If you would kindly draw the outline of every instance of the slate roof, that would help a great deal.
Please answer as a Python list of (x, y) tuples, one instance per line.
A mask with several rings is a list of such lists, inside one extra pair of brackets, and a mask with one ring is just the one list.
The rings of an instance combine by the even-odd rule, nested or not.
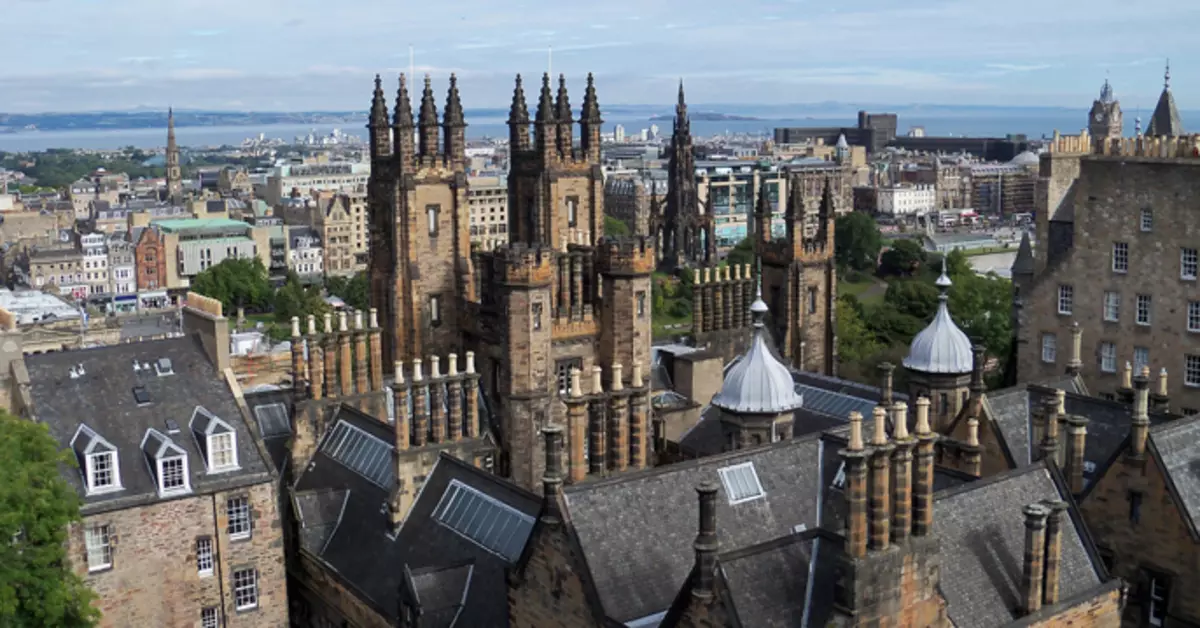
[(421, 628), (448, 628), (455, 626), (466, 605), (470, 586), (474, 577), (474, 563), (468, 562), (463, 564), (422, 569), (409, 574), (412, 589), (422, 609), (420, 621)]
[(1168, 86), (1164, 86), (1154, 111), (1150, 119), (1146, 134), (1148, 136), (1167, 136), (1174, 137), (1183, 135), (1184, 131), (1181, 119), (1173, 95)]
[[(160, 500), (155, 477), (150, 473), (140, 445), (151, 427), (169, 436), (175, 445), (187, 453), (191, 494), (208, 493), (256, 484), (271, 479), (269, 462), (263, 457), (224, 377), (214, 368), (197, 335), (26, 356), (35, 419), (48, 425), (52, 435), (67, 448), (81, 425), (85, 425), (117, 449), (122, 490), (87, 496), (81, 470), (70, 470), (64, 475), (83, 498), (84, 511), (123, 508)], [(222, 473), (208, 474), (203, 455), (188, 424), (199, 406), (229, 424), (237, 432), (236, 443), (239, 469)], [(169, 359), (173, 375), (158, 376), (155, 366), (161, 358)], [(132, 389), (143, 386), (151, 401), (139, 406)], [(82, 365), (84, 374), (72, 378), (70, 372)], [(173, 421), (179, 432), (169, 433), (168, 421)], [(135, 372), (134, 361), (148, 366)]]
[[(732, 551), (793, 534), (798, 526), (813, 530), (824, 517), (827, 489), (840, 462), (836, 445), (816, 436), (630, 473), (611, 479), (565, 487), (567, 508), (606, 615), (624, 622), (667, 611), (693, 566), (692, 544), (696, 533), (696, 501), (694, 488), (703, 481), (718, 482), (717, 523), (722, 548)], [(751, 462), (764, 496), (732, 504), (719, 469)]]
[[(937, 495), (935, 499), (934, 532), (939, 536), (942, 559), (940, 585), (952, 621), (957, 628), (990, 628), (1007, 624), (1019, 618), (1019, 590), (1022, 574), (1025, 531), (1023, 506), (1046, 500), (1069, 500), (1066, 489), (1045, 465), (1039, 464), (982, 480)], [(1060, 568), (1060, 599), (1066, 600), (1102, 584), (1102, 570), (1076, 510), (1068, 510), (1065, 519)]]
[[(882, 400), (883, 392), (881, 388), (849, 380), (808, 371), (793, 371), (793, 378), (797, 384), (843, 394), (874, 402)], [(909, 396), (899, 391), (893, 391), (893, 399), (898, 401), (902, 400), (907, 401)]]
[[(289, 389), (268, 390), (244, 394), (244, 398), (256, 423), (260, 435), (263, 439), (269, 455), (277, 470), (283, 470), (289, 459), (288, 440), (291, 435), (293, 392)], [(280, 422), (281, 414), (285, 422)]]
[(835, 576), (835, 561), (824, 558), (833, 555), (841, 541), (827, 537), (814, 531), (787, 536), (770, 542), (735, 552), (719, 554), (718, 561), (742, 626), (794, 626), (803, 628), (824, 626), (833, 613)]
[[(397, 614), (407, 566), (415, 576), (456, 566), (472, 565), (466, 601), (457, 626), (508, 626), (506, 586), (504, 572), (512, 564), (437, 522), (432, 516), (447, 489), (456, 481), (535, 519), (542, 503), (538, 496), (443, 453), (428, 476), (398, 535), (392, 536), (386, 507), (390, 489), (383, 488), (328, 456), (331, 444), (326, 436), (293, 490), (295, 504), (302, 517), (301, 546), (349, 583), (381, 613)], [(342, 420), (377, 438), (391, 442), (391, 428), (367, 416), (341, 408), (330, 425)], [(436, 615), (443, 617), (445, 606)]]
[(1174, 493), (1180, 502), (1185, 515), (1189, 520), (1193, 538), (1200, 536), (1200, 416), (1179, 420), (1152, 428), (1149, 435), (1150, 447), (1160, 459)]

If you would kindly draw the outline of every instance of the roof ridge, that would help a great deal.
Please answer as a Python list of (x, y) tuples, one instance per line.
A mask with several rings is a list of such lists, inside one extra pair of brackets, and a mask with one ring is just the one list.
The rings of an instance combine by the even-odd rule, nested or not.
[(1031, 465), (1020, 467), (958, 486), (945, 489), (935, 493), (935, 501), (940, 501), (969, 491), (999, 483), (1009, 479), (1040, 471), (1049, 474), (1049, 469), (1045, 460), (1039, 460)]

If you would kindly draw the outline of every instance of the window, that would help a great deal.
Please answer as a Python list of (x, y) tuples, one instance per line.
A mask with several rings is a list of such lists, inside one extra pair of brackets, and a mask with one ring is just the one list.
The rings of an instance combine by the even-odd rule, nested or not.
[(237, 463), (236, 455), (234, 449), (234, 437), (233, 433), (222, 433), (218, 434), (214, 434), (208, 437), (209, 457), (209, 464), (213, 471), (236, 467)]
[(1145, 367), (1149, 366), (1149, 349), (1145, 347), (1134, 347), (1133, 369), (1135, 374), (1141, 374)]
[(1100, 365), (1101, 371), (1111, 373), (1116, 372), (1116, 347), (1115, 343), (1107, 342), (1103, 342), (1100, 346)]
[(197, 538), (196, 550), (197, 562), (197, 567), (199, 575), (203, 577), (213, 575), (214, 569), (213, 543), (210, 537)]
[(201, 406), (197, 406), (189, 423), (197, 444), (208, 466), (208, 473), (219, 473), (239, 468), (236, 444), (236, 433), (230, 425)]
[(227, 499), (227, 532), (232, 539), (244, 539), (251, 537), (251, 522), (250, 509), (247, 496), (240, 496)]
[(1105, 567), (1107, 572), (1111, 574), (1112, 572), (1115, 561), (1115, 556), (1112, 551), (1105, 548), (1099, 548), (1098, 546), (1097, 551)]
[(1140, 511), (1143, 496), (1141, 492), (1134, 491), (1130, 491), (1128, 495), (1128, 500), (1130, 505), (1129, 516), (1130, 523), (1136, 524), (1140, 523)]
[(809, 314), (813, 314), (817, 312), (817, 289), (809, 287), (807, 294), (807, 310)]
[(219, 628), (219, 622), (218, 609), (215, 607), (210, 607), (202, 610), (201, 623), (201, 628)]
[(163, 493), (184, 491), (188, 490), (186, 472), (186, 457), (178, 456), (179, 457), (163, 458), (158, 461), (159, 468), (160, 490)]
[(1200, 387), (1200, 355), (1187, 355), (1185, 358), (1185, 372), (1184, 377), (1185, 385), (1192, 387)]
[(433, 517), (437, 522), (490, 552), (498, 555), (513, 563), (519, 558), (533, 527), (534, 519), (504, 503), (456, 480), (452, 480), (436, 506)]
[(765, 493), (757, 475), (753, 462), (748, 462), (719, 469), (719, 474), (730, 504), (736, 504), (764, 497)]
[(1186, 417), (1189, 416), (1200, 413), (1197, 409), (1193, 408), (1184, 407), (1180, 409), (1181, 414)]
[(1187, 330), (1190, 332), (1200, 332), (1200, 301), (1191, 301), (1188, 303), (1187, 316)]
[(258, 604), (257, 572), (253, 569), (241, 569), (233, 572), (233, 583), (235, 606), (237, 610), (246, 610), (255, 608)]
[(1169, 600), (1170, 580), (1168, 576), (1151, 572), (1147, 572), (1147, 613), (1150, 626), (1163, 626), (1168, 610)]
[(1116, 292), (1104, 292), (1104, 306), (1103, 317), (1105, 321), (1112, 322), (1116, 322), (1119, 320), (1120, 300), (1120, 294)]
[(428, 223), (428, 235), (431, 237), (438, 237), (438, 220), (440, 212), (440, 205), (434, 204), (430, 204), (426, 206), (426, 210)]
[(556, 364), (556, 371), (559, 395), (568, 395), (570, 386), (570, 374), (573, 369), (577, 369), (582, 370), (582, 359), (578, 358), (559, 360)]
[(116, 479), (115, 458), (116, 454), (112, 451), (88, 455), (87, 460), (88, 490), (94, 491), (112, 488), (117, 485)]
[(1197, 249), (1191, 248), (1181, 248), (1181, 264), (1180, 275), (1182, 279), (1191, 280), (1197, 279), (1198, 257)]
[(644, 319), (646, 314), (646, 295), (645, 291), (638, 291), (636, 295), (636, 314), (639, 319)]
[(1153, 214), (1151, 209), (1142, 209), (1140, 216), (1140, 230), (1143, 232), (1150, 232), (1153, 228)]
[(1129, 255), (1128, 244), (1123, 242), (1117, 242), (1113, 244), (1112, 253), (1112, 271), (1119, 273), (1124, 273), (1128, 272)]
[(1139, 325), (1151, 325), (1151, 309), (1152, 303), (1150, 295), (1137, 295), (1136, 300), (1136, 323)]
[(1054, 364), (1056, 361), (1056, 336), (1053, 334), (1042, 334), (1042, 362)]
[(88, 571), (92, 572), (110, 568), (112, 564), (112, 551), (110, 533), (110, 527), (106, 525), (93, 525), (85, 528), (85, 540)]
[(1058, 289), (1058, 314), (1063, 315), (1071, 315), (1073, 307), (1073, 286), (1069, 285), (1060, 285)]
[(532, 306), (532, 319), (533, 330), (537, 331), (542, 329), (543, 307), (543, 303), (534, 303)]
[(434, 295), (429, 298), (430, 316), (432, 324), (437, 325), (441, 323), (440, 300), (440, 296)]
[(567, 206), (567, 210), (568, 226), (573, 227), (577, 226), (577, 208), (579, 201), (578, 197), (571, 196), (567, 198), (566, 202)]

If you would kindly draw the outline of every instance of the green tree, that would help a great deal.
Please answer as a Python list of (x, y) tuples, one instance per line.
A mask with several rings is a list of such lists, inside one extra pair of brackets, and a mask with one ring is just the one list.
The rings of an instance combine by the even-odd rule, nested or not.
[(20, 627), (51, 626), (74, 627), (93, 626), (100, 615), (91, 605), (94, 595), (71, 569), (66, 552), (68, 525), (80, 519), (78, 495), (61, 477), (60, 469), (76, 467), (75, 459), (60, 449), (44, 424), (23, 420), (0, 409), (0, 540), (0, 625)]
[(298, 317), (305, 319), (309, 313), (320, 318), (328, 309), (319, 286), (304, 286), (295, 272), (289, 272), (285, 284), (276, 291), (273, 296), (273, 303), (276, 320), (282, 323), (289, 323), (292, 317)]
[(930, 283), (914, 279), (910, 280), (895, 280), (890, 283), (884, 297), (884, 302), (898, 312), (923, 321), (931, 320), (937, 306), (939, 293), (938, 289)]
[(190, 287), (195, 292), (221, 301), (226, 312), (234, 312), (238, 306), (260, 310), (266, 308), (271, 302), (271, 289), (268, 278), (268, 272), (260, 258), (229, 258), (201, 272), (192, 279)]
[(754, 243), (751, 238), (747, 237), (739, 242), (727, 255), (726, 260), (728, 264), (745, 264), (754, 262), (755, 252)]
[(968, 272), (954, 278), (954, 284), (949, 297), (949, 305), (952, 315), (961, 328), (975, 341), (981, 342), (986, 348), (988, 354), (1004, 363), (1011, 349), (1012, 333), (1011, 309), (1012, 305), (1012, 286), (1010, 281), (991, 274), (983, 276)]
[[(969, 275), (973, 276), (976, 274), (971, 266), (969, 259), (961, 249), (955, 249), (944, 256), (946, 267), (946, 272), (952, 279)], [(940, 274), (940, 267), (937, 269)]]
[(858, 363), (877, 353), (882, 347), (864, 320), (862, 306), (853, 295), (839, 295), (837, 305), (837, 336), (839, 361)]
[(854, 211), (837, 218), (835, 225), (835, 255), (837, 263), (840, 267), (861, 271), (874, 271), (882, 244), (882, 238), (877, 225), (872, 217), (865, 213)]
[(892, 246), (881, 256), (880, 270), (885, 274), (890, 275), (909, 276), (920, 269), (925, 260), (925, 253), (919, 243), (908, 239), (902, 239), (894, 242)]
[(365, 310), (369, 308), (369, 283), (365, 272), (360, 272), (348, 278), (343, 276), (326, 276), (325, 287), (329, 294), (340, 298), (348, 305), (358, 310)]
[(604, 220), (604, 234), (607, 236), (626, 236), (630, 235), (630, 229), (624, 222), (612, 216), (605, 215)]

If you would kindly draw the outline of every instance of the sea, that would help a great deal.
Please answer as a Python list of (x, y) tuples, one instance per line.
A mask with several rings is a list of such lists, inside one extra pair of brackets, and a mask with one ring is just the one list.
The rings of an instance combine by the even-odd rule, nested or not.
[[(993, 108), (916, 107), (910, 112), (898, 111), (898, 131), (901, 136), (914, 127), (922, 127), (926, 136), (956, 136), (1001, 137), (1011, 134), (1023, 134), (1032, 139), (1051, 136), (1055, 130), (1068, 134), (1078, 133), (1087, 123), (1087, 111), (1051, 108)], [(24, 131), (0, 135), (0, 152), (40, 151), (55, 148), (104, 150), (132, 146), (144, 149), (160, 148), (165, 144), (165, 130), (150, 128), (51, 131)], [(263, 133), (266, 138), (290, 141), (299, 136), (328, 136), (337, 128), (344, 134), (366, 138), (366, 131), (361, 123), (312, 125), (210, 126), (180, 127), (175, 131), (180, 145), (190, 147), (236, 146)], [(781, 113), (778, 107), (771, 107), (771, 116), (746, 113), (749, 107), (740, 111), (720, 110), (734, 115), (753, 116), (753, 120), (706, 120), (693, 118), (691, 125), (693, 137), (709, 137), (727, 134), (771, 136), (775, 127), (856, 126), (855, 111), (810, 115)], [(604, 132), (612, 133), (617, 125), (624, 127), (626, 136), (631, 137), (656, 125), (660, 134), (671, 134), (671, 120), (653, 119), (644, 111), (605, 114)], [(468, 111), (468, 139), (507, 137), (508, 129), (502, 116), (495, 115), (471, 116)], [(1127, 135), (1134, 132), (1132, 115), (1125, 118)]]

